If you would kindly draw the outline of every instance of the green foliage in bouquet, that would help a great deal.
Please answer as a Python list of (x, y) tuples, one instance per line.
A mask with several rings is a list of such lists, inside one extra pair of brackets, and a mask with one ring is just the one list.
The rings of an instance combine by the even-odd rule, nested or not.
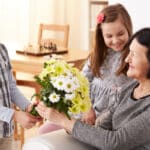
[[(88, 111), (90, 109), (91, 105), (90, 99), (89, 96), (89, 83), (87, 79), (77, 68), (73, 67), (69, 64), (62, 60), (50, 59), (44, 63), (44, 66), (42, 71), (39, 75), (35, 76), (36, 81), (40, 86), (41, 84), (41, 89), (40, 93), (36, 94), (38, 95), (40, 100), (44, 102), (48, 107), (52, 107), (56, 109), (60, 112), (64, 112), (67, 116), (69, 118), (73, 115), (81, 114)], [(35, 109), (33, 109), (32, 112), (33, 115), (38, 115)]]

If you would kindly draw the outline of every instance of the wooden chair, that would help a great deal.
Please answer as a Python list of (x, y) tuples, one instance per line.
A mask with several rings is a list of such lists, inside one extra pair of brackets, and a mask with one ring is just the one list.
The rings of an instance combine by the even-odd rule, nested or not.
[[(38, 40), (38, 44), (41, 45), (41, 43), (45, 42), (49, 42), (47, 41), (54, 43), (59, 47), (61, 48), (65, 48), (68, 49), (68, 45), (69, 31), (69, 25), (65, 25), (51, 24), (40, 24), (39, 29)], [(48, 35), (49, 32), (49, 37)]]

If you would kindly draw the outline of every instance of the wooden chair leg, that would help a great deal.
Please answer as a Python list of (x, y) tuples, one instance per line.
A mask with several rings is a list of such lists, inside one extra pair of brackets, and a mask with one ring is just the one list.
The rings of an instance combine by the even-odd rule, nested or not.
[(15, 122), (14, 125), (14, 140), (19, 140), (20, 142), (20, 150), (21, 150), (24, 143), (24, 128), (21, 126), (16, 123), (18, 122)]
[(14, 140), (18, 140), (18, 132), (17, 123), (18, 122), (14, 121)]
[(24, 128), (22, 127), (20, 127), (20, 146), (21, 150), (24, 143)]
[[(21, 150), (24, 143), (24, 128), (15, 121), (14, 122), (14, 140), (20, 140), (20, 150)], [(15, 105), (14, 108), (14, 109), (18, 111), (18, 109)]]

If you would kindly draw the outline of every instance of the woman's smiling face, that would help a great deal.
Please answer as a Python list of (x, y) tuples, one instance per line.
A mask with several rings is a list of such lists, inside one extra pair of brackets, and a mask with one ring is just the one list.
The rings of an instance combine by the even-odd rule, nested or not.
[(129, 65), (129, 68), (127, 72), (127, 75), (130, 77), (140, 80), (143, 78), (147, 78), (147, 76), (150, 66), (147, 56), (147, 53), (148, 49), (144, 46), (140, 44), (137, 40), (138, 39), (133, 39), (133, 40), (130, 45), (130, 51), (128, 55), (125, 60)]

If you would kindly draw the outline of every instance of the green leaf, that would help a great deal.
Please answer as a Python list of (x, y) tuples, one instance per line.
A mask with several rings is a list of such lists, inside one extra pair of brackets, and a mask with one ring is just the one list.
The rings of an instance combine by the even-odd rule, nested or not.
[(32, 95), (31, 100), (32, 101), (34, 97), (39, 97), (40, 99), (40, 94), (36, 93)]
[(35, 108), (37, 107), (35, 106), (33, 106), (31, 112), (30, 110), (30, 114), (34, 115), (35, 116), (40, 116), (38, 112), (37, 112)]

